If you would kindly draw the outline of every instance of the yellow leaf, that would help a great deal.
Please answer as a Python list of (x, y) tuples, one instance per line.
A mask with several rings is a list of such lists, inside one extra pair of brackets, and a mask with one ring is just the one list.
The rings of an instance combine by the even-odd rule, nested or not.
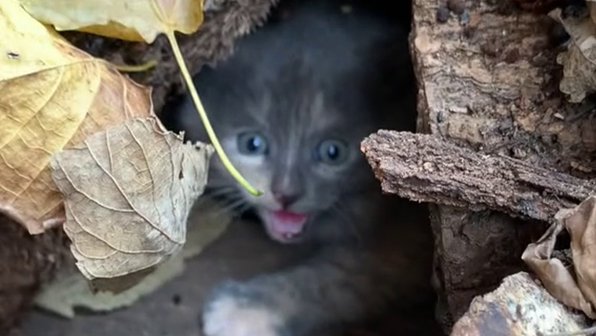
[(51, 156), (65, 147), (79, 143), (89, 135), (105, 128), (135, 117), (153, 115), (149, 90), (136, 84), (118, 73), (112, 66), (73, 47), (28, 15), (16, 0), (1, 0), (0, 6), (0, 109), (0, 210), (20, 222), (32, 233), (42, 233), (45, 224), (60, 222), (64, 216), (61, 195), (53, 184), (48, 166)]
[(158, 34), (177, 31), (187, 34), (195, 32), (203, 21), (203, 0), (126, 0), (116, 1), (94, 0), (21, 0), (22, 4), (29, 13), (41, 21), (55, 26), (57, 30), (79, 30), (126, 40), (153, 42)]

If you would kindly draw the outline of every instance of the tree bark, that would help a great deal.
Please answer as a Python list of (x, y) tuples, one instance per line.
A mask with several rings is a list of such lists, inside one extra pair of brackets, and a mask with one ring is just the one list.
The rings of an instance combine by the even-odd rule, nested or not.
[[(418, 132), (431, 134), (452, 143), (498, 157), (509, 157), (522, 161), (526, 167), (537, 167), (585, 179), (593, 179), (596, 175), (596, 124), (593, 112), (593, 103), (587, 102), (580, 105), (570, 105), (557, 88), (562, 70), (555, 60), (560, 47), (555, 22), (543, 14), (523, 11), (517, 8), (518, 1), (413, 0), (413, 29), (410, 40), (411, 51), (418, 84)], [(544, 228), (540, 221), (526, 221), (490, 211), (472, 212), (462, 207), (464, 203), (456, 203), (457, 207), (430, 205), (432, 227), (435, 238), (436, 281), (441, 297), (439, 309), (448, 330), (451, 322), (461, 316), (474, 296), (495, 288), (503, 277), (523, 269), (520, 257), (526, 245), (540, 236)], [(556, 205), (551, 203), (548, 209), (540, 208), (521, 209), (523, 213), (542, 218)], [(518, 184), (541, 196), (540, 187), (524, 185), (523, 179), (517, 177)], [(536, 184), (550, 186), (552, 181), (533, 179)], [(433, 166), (441, 162), (430, 161)]]
[(566, 174), (528, 164), (524, 161), (501, 155), (490, 155), (478, 153), (473, 150), (446, 142), (439, 137), (405, 132), (379, 131), (362, 142), (362, 149), (382, 186), (383, 190), (414, 201), (461, 207), (474, 211), (487, 210), (497, 210), (513, 216), (550, 222), (559, 209), (574, 207), (590, 195), (596, 194), (596, 182), (582, 179)]

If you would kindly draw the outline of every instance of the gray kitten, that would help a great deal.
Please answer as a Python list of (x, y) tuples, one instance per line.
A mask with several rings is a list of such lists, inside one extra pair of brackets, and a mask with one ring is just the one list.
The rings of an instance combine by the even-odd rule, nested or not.
[[(228, 282), (217, 288), (204, 308), (203, 319), (204, 333), (208, 336), (251, 336), (312, 335), (363, 320), (390, 307), (391, 302), (408, 309), (429, 299), (431, 247), (425, 221), (411, 217), (413, 205), (381, 195), (379, 186), (359, 149), (361, 139), (380, 128), (412, 128), (413, 121), (405, 125), (399, 118), (413, 118), (412, 84), (405, 36), (389, 18), (372, 16), (366, 8), (340, 6), (339, 1), (284, 1), (272, 20), (263, 28), (238, 42), (234, 55), (216, 68), (205, 68), (195, 80), (200, 95), (225, 150), (244, 177), (265, 194), (256, 198), (238, 186), (225, 170), (218, 159), (214, 158), (210, 172), (209, 193), (243, 209), (250, 207), (258, 215), (269, 237), (283, 244), (303, 243), (312, 245), (312, 257), (300, 264), (273, 274), (265, 274), (244, 282)], [(187, 97), (178, 108), (167, 112), (175, 119), (169, 126), (184, 131), (189, 139), (208, 141), (192, 102)]]

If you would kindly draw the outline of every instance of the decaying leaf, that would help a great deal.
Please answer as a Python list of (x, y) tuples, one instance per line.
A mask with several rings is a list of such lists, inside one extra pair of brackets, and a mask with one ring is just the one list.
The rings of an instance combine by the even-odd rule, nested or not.
[[(556, 216), (557, 222), (551, 226), (539, 241), (528, 245), (522, 256), (522, 258), (530, 268), (540, 279), (547, 290), (556, 298), (566, 305), (582, 311), (592, 318), (596, 318), (596, 196), (591, 196), (574, 209), (563, 209)], [(557, 237), (564, 227), (571, 235), (571, 248), (573, 263), (573, 269), (569, 266), (565, 266), (560, 260), (552, 257)]]
[(92, 57), (72, 46), (29, 16), (20, 6), (16, 0), (1, 0), (0, 5), (0, 122), (2, 129), (0, 141), (0, 210), (20, 222), (33, 234), (43, 232), (44, 225), (63, 221), (62, 197), (52, 182), (48, 165), (53, 154), (66, 147), (79, 143), (89, 135), (107, 127), (135, 117), (152, 115), (152, 108), (149, 90), (136, 84), (120, 74), (106, 62)]
[(580, 17), (563, 17), (560, 9), (551, 11), (550, 16), (562, 24), (571, 38), (568, 46), (568, 50), (560, 53), (557, 57), (557, 62), (563, 66), (563, 77), (560, 83), (560, 90), (569, 96), (569, 101), (576, 103), (580, 102), (590, 93), (596, 92), (596, 25), (587, 13)]
[(579, 287), (586, 298), (592, 305), (592, 310), (596, 305), (596, 196), (592, 196), (583, 202), (573, 210), (562, 212), (559, 220), (563, 222), (571, 237), (571, 249), (575, 272), (578, 280)]
[(206, 200), (200, 200), (193, 208), (189, 221), (187, 241), (181, 253), (159, 265), (154, 272), (150, 274), (135, 286), (121, 293), (101, 292), (95, 293), (89, 288), (88, 281), (80, 273), (68, 272), (63, 274), (43, 289), (36, 299), (37, 306), (66, 318), (73, 318), (75, 314), (75, 308), (80, 307), (99, 312), (110, 311), (129, 306), (148, 294), (158, 289), (162, 285), (181, 274), (184, 269), (184, 260), (195, 256), (201, 253), (205, 246), (219, 237), (225, 230), (232, 220), (231, 213), (224, 211), (221, 207)]
[(28, 12), (40, 21), (54, 25), (57, 30), (79, 30), (115, 38), (152, 43), (158, 34), (168, 31), (179, 31), (186, 34), (194, 33), (203, 21), (203, 0), (124, 0), (116, 1), (94, 0), (20, 0)]
[[(88, 137), (83, 144), (56, 154), (51, 163), (54, 181), (65, 197), (66, 222), (63, 228), (72, 241), (71, 250), (77, 261), (77, 266), (84, 276), (94, 281), (97, 286), (112, 290), (120, 290), (134, 284), (157, 264), (179, 251), (184, 243), (186, 234), (186, 221), (193, 203), (202, 194), (207, 178), (207, 168), (212, 151), (211, 146), (184, 144), (181, 137), (164, 129), (156, 118), (132, 120)], [(135, 278), (125, 285), (129, 276)]]
[(575, 280), (572, 275), (572, 270), (559, 259), (551, 257), (553, 252), (557, 236), (563, 229), (562, 223), (557, 223), (552, 225), (539, 241), (528, 245), (522, 256), (522, 258), (530, 268), (541, 280), (545, 288), (555, 297), (568, 306), (584, 311), (588, 316), (595, 317), (596, 315), (590, 303), (586, 301)]

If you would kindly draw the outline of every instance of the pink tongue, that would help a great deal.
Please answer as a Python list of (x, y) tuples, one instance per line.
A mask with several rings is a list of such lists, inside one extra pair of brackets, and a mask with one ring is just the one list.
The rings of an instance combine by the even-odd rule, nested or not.
[(288, 234), (293, 235), (301, 232), (306, 221), (308, 215), (289, 212), (287, 211), (280, 210), (272, 213), (272, 220), (273, 228), (277, 231), (282, 234)]
[(300, 225), (303, 223), (307, 216), (304, 214), (300, 214), (282, 210), (279, 210), (272, 213), (277, 220), (290, 223), (294, 223)]

